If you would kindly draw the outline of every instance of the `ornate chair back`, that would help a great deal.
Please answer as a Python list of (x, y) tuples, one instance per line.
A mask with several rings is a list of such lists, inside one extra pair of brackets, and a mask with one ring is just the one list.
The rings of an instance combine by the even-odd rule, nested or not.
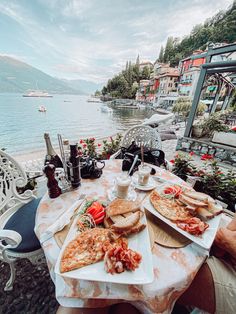
[(162, 149), (161, 138), (159, 133), (154, 129), (149, 126), (141, 125), (139, 126), (135, 126), (131, 128), (126, 132), (122, 141), (121, 146), (127, 148), (131, 145), (134, 140), (136, 144), (136, 145), (140, 146), (142, 145), (147, 148), (154, 149)]
[(41, 263), (45, 261), (43, 251), (39, 242), (34, 232), (34, 223), (36, 210), (40, 199), (36, 199), (31, 190), (22, 191), (21, 189), (26, 186), (28, 180), (25, 172), (16, 160), (0, 149), (0, 259), (9, 264), (10, 268), (10, 277), (4, 289), (5, 290), (12, 290), (15, 277), (15, 268), (14, 263), (17, 258), (27, 258), (33, 263)]
[(27, 190), (21, 194), (19, 193), (19, 189), (24, 187), (27, 183), (27, 176), (26, 174), (18, 162), (5, 152), (0, 149), (0, 216), (8, 210), (12, 213), (18, 208), (24, 204), (28, 203), (31, 199), (35, 198), (31, 190)]

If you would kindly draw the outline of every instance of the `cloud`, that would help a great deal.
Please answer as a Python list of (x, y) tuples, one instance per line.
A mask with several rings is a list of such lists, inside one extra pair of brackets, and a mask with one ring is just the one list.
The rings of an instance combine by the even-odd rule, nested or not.
[(160, 46), (164, 45), (168, 36), (181, 37), (188, 35), (194, 25), (201, 23), (222, 9), (231, 4), (232, 0), (179, 0), (173, 1), (149, 0), (145, 2), (138, 0), (123, 0), (117, 1), (105, 0), (101, 1), (97, 0), (49, 0), (36, 0), (32, 2), (25, 0), (20, 1), (14, 0), (2, 0), (0, 4), (0, 14), (6, 16), (13, 22), (18, 24), (21, 28), (21, 36), (15, 40), (13, 51), (11, 42), (5, 42), (5, 51), (14, 55), (23, 55), (25, 61), (54, 76), (69, 78), (77, 78), (103, 82), (123, 69), (128, 59), (134, 61), (139, 53), (141, 59), (149, 59), (153, 62), (158, 57)]

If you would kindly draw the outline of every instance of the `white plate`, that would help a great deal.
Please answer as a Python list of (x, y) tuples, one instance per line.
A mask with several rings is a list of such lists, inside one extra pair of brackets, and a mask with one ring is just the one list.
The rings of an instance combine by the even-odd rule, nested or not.
[(166, 223), (174, 229), (185, 236), (189, 239), (205, 249), (209, 250), (214, 240), (221, 218), (222, 214), (218, 215), (215, 217), (207, 221), (209, 225), (209, 227), (205, 230), (203, 234), (199, 236), (194, 236), (178, 227), (175, 223), (172, 222), (168, 219), (163, 216), (156, 210), (155, 209), (148, 198), (147, 197), (144, 201), (143, 206), (150, 212), (158, 218)]
[[(126, 200), (131, 201), (135, 201), (137, 197), (137, 193), (130, 187), (129, 188), (128, 194)], [(115, 200), (117, 197), (118, 199), (115, 187), (114, 187), (109, 190), (108, 191), (108, 199), (111, 201)]]
[(138, 178), (139, 177), (135, 176), (134, 175), (133, 180), (134, 187), (140, 190), (144, 191), (148, 191), (154, 189), (157, 185), (155, 181), (150, 177), (147, 185), (140, 185), (138, 182)]
[[(106, 282), (125, 284), (147, 284), (152, 282), (154, 278), (153, 270), (152, 257), (149, 236), (147, 226), (143, 231), (128, 238), (128, 247), (138, 252), (142, 255), (142, 260), (138, 268), (134, 271), (125, 271), (120, 274), (116, 274), (112, 275), (106, 272), (104, 268), (104, 261), (103, 261), (68, 272), (62, 273), (60, 271), (60, 261), (64, 250), (68, 243), (75, 238), (77, 228), (76, 227), (76, 218), (71, 227), (60, 252), (55, 268), (55, 273), (63, 277), (76, 279), (81, 280), (86, 280)], [(141, 221), (146, 224), (147, 224), (145, 215), (143, 215)]]

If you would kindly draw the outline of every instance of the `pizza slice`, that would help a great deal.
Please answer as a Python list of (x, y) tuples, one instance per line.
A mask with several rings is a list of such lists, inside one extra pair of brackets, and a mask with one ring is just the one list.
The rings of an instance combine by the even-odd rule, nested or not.
[(150, 196), (150, 201), (155, 209), (163, 216), (172, 221), (183, 221), (192, 217), (193, 217), (184, 207), (179, 205), (175, 200), (176, 199), (171, 199), (163, 197), (156, 191), (153, 191)]
[(70, 242), (65, 249), (62, 256), (60, 265), (60, 269), (61, 273), (67, 272), (73, 270), (101, 261), (105, 255), (103, 247), (109, 245), (113, 240), (110, 230), (101, 228), (94, 228), (85, 231), (77, 235), (75, 239)]

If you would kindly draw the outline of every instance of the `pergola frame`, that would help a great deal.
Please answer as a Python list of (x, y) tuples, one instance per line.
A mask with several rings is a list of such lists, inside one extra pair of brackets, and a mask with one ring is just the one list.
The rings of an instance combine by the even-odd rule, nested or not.
[[(231, 44), (226, 46), (221, 47), (209, 48), (206, 57), (206, 63), (201, 66), (201, 69), (192, 104), (187, 124), (184, 135), (184, 137), (190, 137), (192, 127), (197, 111), (197, 109), (203, 88), (203, 87), (207, 74), (217, 74), (229, 72), (232, 73), (236, 73), (236, 60), (231, 61), (211, 62), (212, 57), (223, 54), (227, 54), (231, 53), (236, 52), (236, 44)], [(228, 93), (226, 97), (227, 102), (224, 101), (222, 109), (226, 109), (228, 104), (230, 103), (230, 97), (232, 94), (232, 92), (235, 87), (232, 83), (224, 81), (228, 87)], [(223, 84), (223, 80), (218, 87), (213, 103), (210, 110), (210, 113), (215, 111), (220, 94), (221, 88)]]

